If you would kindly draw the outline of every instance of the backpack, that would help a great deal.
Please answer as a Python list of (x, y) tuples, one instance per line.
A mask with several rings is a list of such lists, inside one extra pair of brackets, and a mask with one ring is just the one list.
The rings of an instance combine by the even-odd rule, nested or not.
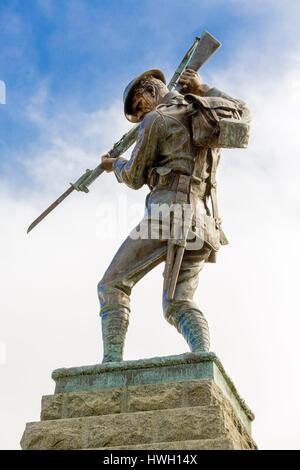
[(243, 117), (244, 106), (242, 102), (234, 101), (221, 97), (203, 97), (191, 94), (186, 94), (185, 99), (189, 106), (188, 113), (191, 117), (192, 140), (195, 146), (214, 148), (246, 148), (249, 140), (249, 131), (250, 127), (248, 122)]

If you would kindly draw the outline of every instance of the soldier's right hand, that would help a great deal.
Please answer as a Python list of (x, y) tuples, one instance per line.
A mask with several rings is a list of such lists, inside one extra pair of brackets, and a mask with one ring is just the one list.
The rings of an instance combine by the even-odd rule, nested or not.
[(115, 158), (111, 158), (109, 153), (101, 156), (101, 165), (103, 169), (107, 172), (112, 172), (113, 170), (113, 165), (116, 160)]
[(190, 93), (198, 95), (202, 94), (201, 93), (202, 81), (198, 73), (195, 71), (191, 69), (187, 68), (182, 74), (179, 79), (180, 86), (181, 84), (182, 86), (182, 90), (184, 94), (186, 93)]

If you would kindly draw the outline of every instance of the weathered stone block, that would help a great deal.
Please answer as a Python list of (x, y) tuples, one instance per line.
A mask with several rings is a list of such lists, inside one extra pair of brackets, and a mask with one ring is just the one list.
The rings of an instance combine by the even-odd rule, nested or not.
[(79, 394), (73, 393), (67, 394), (66, 399), (65, 417), (71, 418), (81, 416), (95, 416), (107, 414), (120, 413), (121, 411), (121, 403), (122, 391), (118, 389), (117, 390), (113, 390), (102, 392), (99, 394), (95, 392), (93, 393), (83, 392)]
[(55, 395), (51, 395), (43, 396), (42, 399), (41, 420), (46, 420), (59, 419), (63, 417), (64, 394), (57, 394)]
[(225, 435), (225, 430), (220, 409), (213, 406), (203, 406), (205, 407), (182, 408), (180, 409), (164, 410), (157, 414), (156, 439), (156, 442), (181, 441), (190, 440), (206, 439), (222, 437)]
[(123, 391), (120, 389), (113, 389), (108, 391), (90, 392), (67, 393), (63, 394), (57, 394), (49, 396), (44, 396), (42, 399), (42, 406), (41, 419), (46, 420), (77, 417), (94, 416), (117, 413), (121, 413), (121, 400), (123, 396)]
[(221, 392), (219, 387), (211, 380), (201, 380), (203, 381), (195, 380), (183, 382), (184, 388), (184, 398), (187, 406), (212, 405), (214, 405), (224, 398)]
[(225, 429), (221, 411), (216, 407), (211, 406), (207, 407), (200, 407), (160, 410), (93, 417), (53, 420), (43, 421), (39, 423), (28, 423), (22, 443), (22, 448), (33, 449), (69, 449), (92, 448), (146, 444), (156, 442), (167, 442), (205, 439), (225, 437)]
[(144, 412), (141, 413), (114, 415), (98, 418), (90, 418), (87, 434), (86, 448), (105, 447), (140, 444), (141, 443), (149, 443), (153, 441), (153, 412)]
[(176, 383), (162, 384), (152, 384), (141, 386), (128, 387), (127, 392), (127, 404), (126, 411), (131, 412), (151, 410), (156, 410), (170, 408), (175, 408), (183, 406), (182, 404), (183, 400), (183, 386), (181, 382)]
[[(132, 445), (114, 447), (110, 447), (109, 450), (234, 450), (233, 444), (229, 438), (219, 438), (217, 439), (212, 439), (190, 440), (183, 441), (163, 442), (137, 445), (131, 446)], [(107, 450), (107, 448), (98, 448), (97, 450)]]
[(69, 450), (79, 449), (84, 447), (84, 441), (82, 440), (83, 434), (83, 421), (79, 419), (75, 422), (72, 420), (54, 420), (27, 424), (21, 442), (22, 449), (28, 449), (41, 450), (50, 449), (54, 450), (61, 449), (71, 449)]

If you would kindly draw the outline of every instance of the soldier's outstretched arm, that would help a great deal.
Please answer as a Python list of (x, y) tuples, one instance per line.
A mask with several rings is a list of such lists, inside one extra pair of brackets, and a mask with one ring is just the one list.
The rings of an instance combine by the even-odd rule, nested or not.
[(133, 189), (138, 189), (144, 185), (147, 181), (147, 171), (151, 168), (156, 156), (161, 131), (160, 122), (161, 118), (159, 113), (154, 111), (147, 114), (143, 119), (140, 126), (135, 147), (132, 152), (130, 160), (120, 157), (116, 159), (113, 164), (113, 169), (118, 180), (120, 182), (124, 183)]

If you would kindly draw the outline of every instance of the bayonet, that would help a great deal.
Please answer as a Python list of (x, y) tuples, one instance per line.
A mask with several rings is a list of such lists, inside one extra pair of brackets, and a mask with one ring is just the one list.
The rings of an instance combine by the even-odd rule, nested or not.
[(67, 197), (74, 191), (74, 187), (70, 186), (72, 187), (69, 188), (55, 201), (36, 219), (35, 219), (33, 223), (28, 227), (27, 232), (28, 233), (39, 223), (54, 209)]

